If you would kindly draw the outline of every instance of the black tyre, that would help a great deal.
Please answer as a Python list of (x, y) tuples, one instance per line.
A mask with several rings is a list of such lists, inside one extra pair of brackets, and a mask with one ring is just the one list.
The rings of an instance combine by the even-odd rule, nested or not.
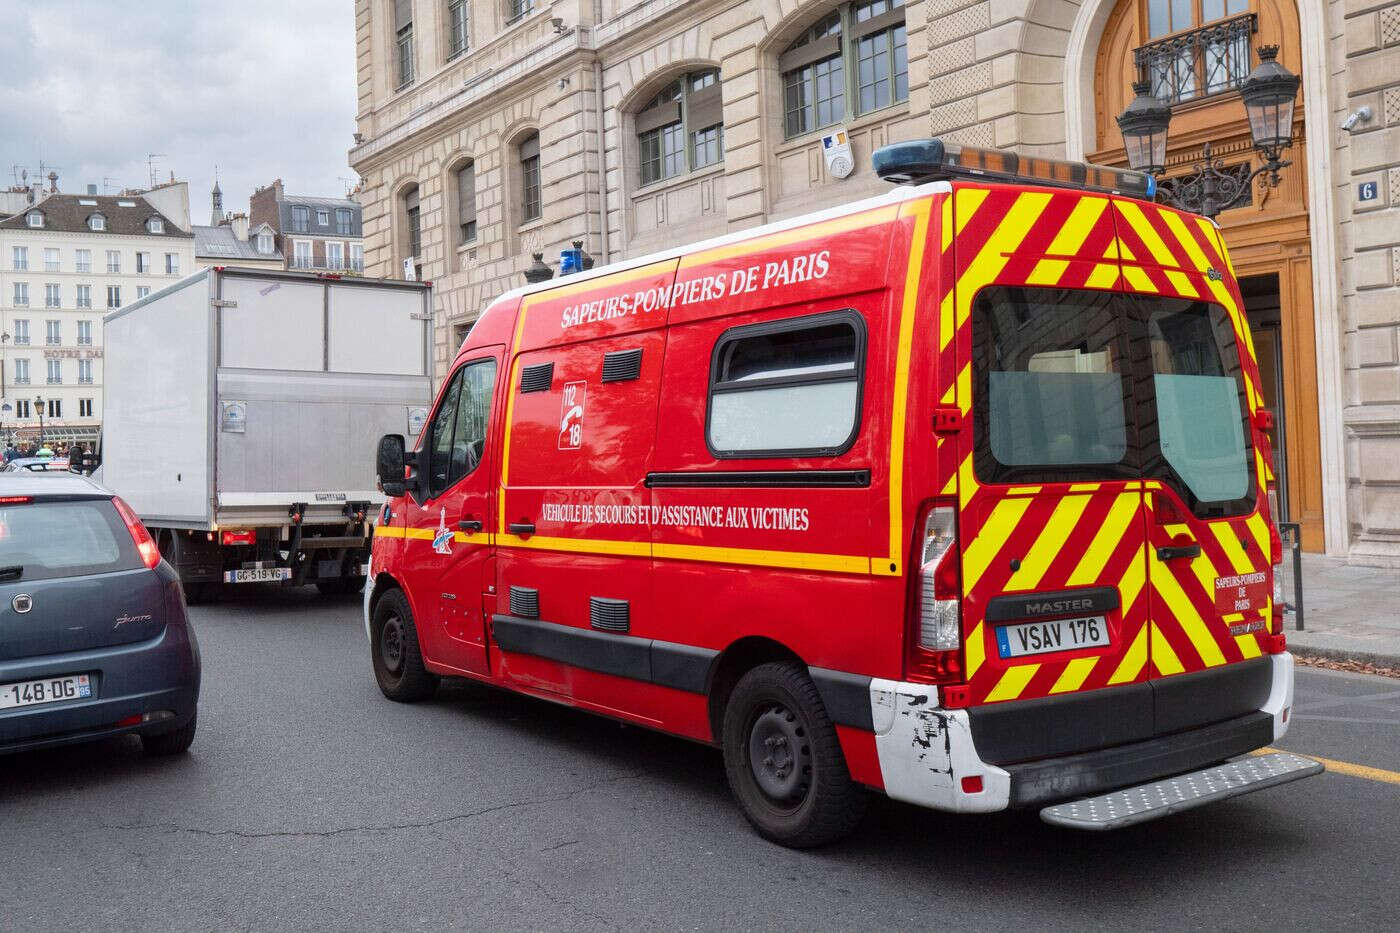
[(439, 678), (424, 668), (412, 612), (401, 590), (391, 589), (377, 602), (371, 622), (372, 661), (377, 682), (384, 695), (395, 702), (412, 702), (428, 698), (435, 692)]
[(791, 848), (808, 848), (832, 842), (850, 833), (859, 824), (868, 802), (867, 791), (851, 779), (837, 736), (813, 683), (801, 664), (784, 662), (759, 665), (745, 674), (736, 685), (725, 708), (722, 741), (728, 783), (746, 817), (762, 837)]
[(187, 724), (171, 732), (154, 735), (144, 735), (140, 737), (143, 751), (149, 756), (170, 756), (186, 752), (193, 742), (197, 728), (197, 712)]

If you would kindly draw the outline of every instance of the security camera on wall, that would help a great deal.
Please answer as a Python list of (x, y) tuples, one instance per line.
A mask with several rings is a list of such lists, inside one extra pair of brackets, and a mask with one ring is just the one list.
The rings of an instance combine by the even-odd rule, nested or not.
[(821, 138), (821, 143), (828, 173), (839, 180), (848, 177), (854, 169), (854, 159), (847, 132), (843, 128), (839, 128)]

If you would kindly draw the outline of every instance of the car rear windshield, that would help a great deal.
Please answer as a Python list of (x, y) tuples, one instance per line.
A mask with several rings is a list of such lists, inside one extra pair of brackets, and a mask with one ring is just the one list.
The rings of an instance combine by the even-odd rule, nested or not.
[(94, 500), (50, 501), (0, 505), (0, 582), (41, 580), (131, 569), (142, 565), (130, 535), (110, 500)]
[(976, 296), (972, 321), (976, 474), (986, 483), (1041, 483), (1148, 477), (1168, 483), (1198, 515), (1240, 514), (1253, 509), (1254, 489), (1244, 381), (1230, 316), (1217, 304), (1156, 296), (1039, 288), (991, 287)]

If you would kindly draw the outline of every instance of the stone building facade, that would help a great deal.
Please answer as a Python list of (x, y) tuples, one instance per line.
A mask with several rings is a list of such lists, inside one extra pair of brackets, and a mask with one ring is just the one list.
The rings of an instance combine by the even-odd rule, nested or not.
[[(1176, 21), (1183, 4), (1154, 0), (922, 0), (903, 4), (795, 0), (357, 0), (358, 133), (348, 158), (363, 180), (366, 273), (401, 276), (405, 260), (434, 285), (438, 375), (488, 300), (520, 283), (533, 251), (553, 260), (574, 239), (601, 263), (861, 198), (884, 188), (869, 170), (870, 152), (886, 142), (929, 136), (1050, 156), (1123, 163), (1122, 143), (1113, 121), (1138, 70), (1137, 50), (1232, 20), (1248, 21), (1246, 65), (1258, 45), (1279, 44), (1279, 61), (1303, 78), (1295, 120), (1296, 143), (1282, 185), (1219, 217), (1229, 241), (1277, 376), (1274, 406), (1289, 430), (1280, 441), (1284, 499), (1308, 549), (1400, 566), (1400, 167), (1400, 4), (1357, 0), (1190, 0), (1191, 17)], [(1236, 80), (1176, 105), (1167, 175), (1188, 173), (1205, 140), (1236, 167), (1252, 157)], [(855, 169), (843, 178), (828, 168), (822, 140), (838, 130), (851, 144)], [(889, 92), (879, 92), (878, 34), (903, 44)], [(723, 156), (701, 148), (708, 120), (719, 114)], [(1364, 104), (1373, 114), (1344, 131), (1339, 124)]]

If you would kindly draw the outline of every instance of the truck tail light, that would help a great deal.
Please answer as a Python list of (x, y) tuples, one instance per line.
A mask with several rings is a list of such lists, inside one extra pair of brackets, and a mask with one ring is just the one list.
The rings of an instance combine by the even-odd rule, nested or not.
[(147, 530), (131, 508), (119, 497), (113, 497), (113, 504), (122, 518), (144, 564), (149, 569), (154, 569), (161, 559), (158, 548)]
[(223, 530), (221, 533), (221, 542), (223, 546), (244, 545), (254, 545), (256, 542), (256, 530), (248, 529), (246, 530)]
[(918, 593), (917, 606), (906, 666), (906, 673), (910, 680), (932, 683), (948, 683), (960, 681), (962, 677), (961, 594), (955, 506), (954, 502), (939, 500), (927, 512), (919, 545)]

